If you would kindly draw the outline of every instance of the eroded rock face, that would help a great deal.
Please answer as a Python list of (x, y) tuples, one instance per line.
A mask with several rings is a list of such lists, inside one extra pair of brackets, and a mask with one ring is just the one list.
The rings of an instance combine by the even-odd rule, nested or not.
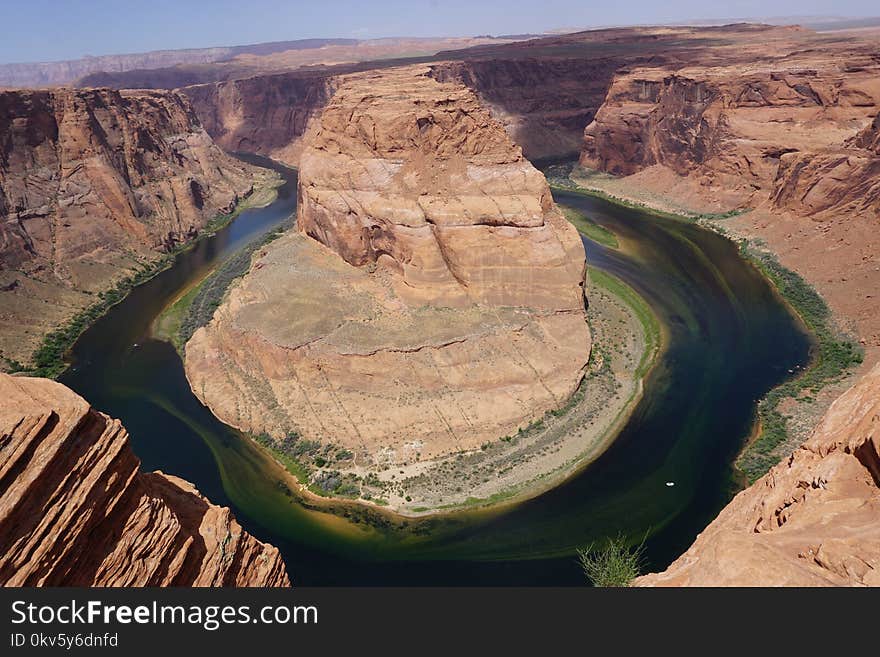
[(837, 216), (858, 217), (880, 220), (880, 113), (874, 121), (862, 131), (841, 145), (817, 152), (793, 153), (782, 158), (774, 183), (771, 199), (772, 208), (810, 216), (818, 220)]
[(525, 48), (521, 58), (512, 58), (518, 50), (512, 46), (509, 52), (496, 58), (443, 62), (432, 66), (432, 76), (441, 81), (459, 82), (476, 91), (497, 119), (501, 120), (514, 142), (521, 146), (525, 155), (531, 159), (564, 156), (580, 152), (583, 128), (591, 122), (604, 99), (614, 74), (624, 61), (625, 57), (526, 57)]
[(543, 176), (531, 166), (471, 91), (458, 84), (436, 82), (420, 65), (341, 77), (334, 95), (306, 138), (299, 178), (298, 234), (289, 234), (266, 248), (208, 325), (194, 334), (186, 349), (186, 370), (194, 391), (224, 421), (247, 430), (281, 436), (293, 430), (310, 439), (340, 443), (377, 462), (409, 462), (473, 448), (510, 433), (563, 402), (578, 387), (591, 349), (583, 301), (584, 250), (577, 234), (555, 207)]
[[(663, 165), (681, 176), (688, 176), (707, 189), (716, 186), (736, 191), (744, 205), (766, 201), (779, 175), (786, 175), (783, 164), (841, 144), (854, 133), (853, 126), (864, 126), (873, 116), (880, 102), (880, 86), (877, 82), (877, 65), (866, 55), (851, 56), (847, 62), (836, 64), (832, 54), (812, 62), (792, 56), (770, 63), (702, 67), (692, 66), (672, 71), (665, 67), (637, 68), (618, 74), (596, 119), (585, 130), (581, 161), (583, 165), (618, 175), (630, 175), (653, 165)], [(859, 72), (846, 72), (846, 68), (859, 67)]]
[(226, 508), (214, 506), (186, 481), (159, 472), (142, 473), (128, 442), (128, 435), (120, 423), (90, 408), (87, 402), (65, 387), (49, 380), (0, 375), (0, 520), (0, 585), (16, 586), (290, 586), (278, 549), (260, 542), (245, 532)]
[(261, 171), (227, 156), (213, 142), (201, 126), (185, 96), (172, 92), (165, 92), (58, 89), (50, 91), (0, 91), (0, 195), (0, 317), (3, 339), (0, 351), (25, 363), (41, 335), (41, 330), (21, 331), (24, 316), (32, 327), (51, 326), (94, 300), (90, 294), (104, 289), (157, 254), (193, 237), (215, 215), (232, 209), (238, 199), (249, 192)]
[(861, 585), (880, 586), (880, 409), (880, 365), (835, 402), (807, 442), (748, 489), (740, 493), (700, 535), (691, 548), (664, 572), (639, 578), (637, 584), (645, 586), (800, 586)]
[(190, 86), (181, 90), (189, 99), (208, 133), (226, 150), (261, 153), (294, 166), (298, 165), (302, 138), (311, 119), (319, 114), (333, 92), (336, 78), (327, 75), (292, 72), (284, 74), (264, 75), (216, 83)]
[(321, 116), (320, 124), (301, 159), (299, 229), (336, 252), (354, 267), (380, 261), (401, 275), (396, 291), (411, 304), (428, 303), (452, 306), (474, 303), (574, 310), (583, 308), (579, 281), (583, 274), (583, 247), (555, 207), (544, 176), (529, 163), (471, 91), (460, 85), (436, 83), (419, 67), (364, 74), (345, 80)]
[(615, 78), (605, 103), (585, 131), (582, 165), (629, 177), (616, 188), (630, 189), (638, 201), (716, 214), (739, 208), (752, 211), (727, 223), (727, 231), (764, 241), (785, 266), (798, 272), (827, 299), (831, 308), (857, 330), (869, 363), (880, 355), (880, 296), (880, 267), (877, 260), (880, 232), (880, 197), (877, 140), (880, 109), (880, 61), (876, 41), (852, 35), (831, 38), (803, 33), (778, 41), (739, 47), (708, 48), (674, 66), (662, 62), (621, 71)]

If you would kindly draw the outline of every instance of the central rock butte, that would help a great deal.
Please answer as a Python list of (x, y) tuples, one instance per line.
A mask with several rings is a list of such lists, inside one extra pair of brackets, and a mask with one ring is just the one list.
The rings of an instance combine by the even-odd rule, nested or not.
[(547, 411), (562, 406), (582, 381), (591, 346), (583, 293), (585, 254), (579, 235), (555, 207), (544, 176), (531, 165), (472, 91), (458, 83), (437, 82), (427, 67), (411, 66), (340, 76), (332, 98), (305, 134), (300, 166), (298, 228), (258, 252), (249, 273), (234, 287), (209, 324), (196, 332), (186, 348), (186, 371), (194, 391), (223, 421), (248, 431), (280, 438), (293, 431), (304, 437), (347, 447), (366, 463), (404, 463), (469, 450), (517, 431)]

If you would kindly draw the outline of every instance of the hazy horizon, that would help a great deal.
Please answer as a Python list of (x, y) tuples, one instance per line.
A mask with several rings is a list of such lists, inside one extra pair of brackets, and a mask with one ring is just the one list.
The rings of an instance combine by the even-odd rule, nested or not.
[(711, 7), (701, 0), (676, 0), (662, 5), (646, 0), (632, 0), (625, 5), (569, 0), (469, 0), (391, 0), (367, 4), (345, 0), (326, 0), (322, 3), (225, 0), (206, 1), (154, 0), (150, 4), (104, 0), (59, 5), (49, 0), (29, 0), (25, 2), (2, 2), (7, 25), (17, 26), (0, 40), (0, 64), (60, 61), (92, 56), (131, 54), (159, 50), (218, 47), (315, 38), (376, 39), (394, 37), (448, 37), (537, 33), (590, 29), (613, 26), (752, 20), (865, 18), (878, 14), (874, 0), (840, 0), (832, 5), (826, 0), (777, 0), (770, 13), (762, 0), (731, 0), (720, 7)]

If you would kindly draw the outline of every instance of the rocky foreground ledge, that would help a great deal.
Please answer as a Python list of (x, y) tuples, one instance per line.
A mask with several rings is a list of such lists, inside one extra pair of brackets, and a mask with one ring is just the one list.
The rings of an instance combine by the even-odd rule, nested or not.
[(0, 585), (11, 586), (290, 586), (278, 549), (248, 535), (231, 515), (230, 509), (212, 505), (188, 482), (159, 472), (142, 473), (121, 423), (90, 408), (87, 402), (64, 386), (48, 380), (0, 375), (0, 546)]
[(256, 188), (272, 181), (273, 173), (241, 162), (223, 152), (203, 129), (186, 96), (172, 91), (85, 89), (56, 89), (0, 91), (0, 368), (43, 366), (33, 354), (50, 332), (68, 323), (80, 310), (98, 305), (106, 293), (126, 286), (131, 279), (156, 270), (171, 251), (192, 240), (219, 215), (227, 215)]
[(834, 403), (809, 440), (749, 488), (739, 494), (703, 532), (691, 548), (664, 572), (639, 578), (636, 583), (643, 586), (880, 586), (880, 365), (876, 367)]

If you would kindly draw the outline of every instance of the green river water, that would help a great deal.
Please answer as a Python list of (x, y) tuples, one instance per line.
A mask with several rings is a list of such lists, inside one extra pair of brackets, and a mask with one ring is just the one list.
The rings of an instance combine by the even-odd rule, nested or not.
[(686, 548), (736, 490), (731, 463), (753, 425), (756, 401), (809, 359), (810, 341), (765, 279), (738, 254), (735, 244), (692, 223), (654, 216), (574, 193), (556, 192), (556, 200), (576, 208), (617, 235), (623, 249), (614, 251), (584, 238), (589, 264), (623, 279), (647, 300), (668, 333), (668, 344), (645, 382), (645, 393), (613, 445), (600, 458), (562, 484), (534, 498), (506, 506), (404, 521), (377, 510), (344, 503), (315, 506), (292, 493), (283, 472), (260, 448), (218, 420), (192, 395), (173, 346), (150, 337), (150, 325), (170, 300), (228, 256), (288, 218), (296, 209), (296, 173), (262, 159), (250, 159), (279, 169), (287, 180), (272, 206), (243, 212), (227, 227), (178, 256), (173, 266), (138, 288), (85, 332), (74, 346), (71, 367), (60, 379), (105, 413), (123, 420), (145, 469), (160, 469), (191, 481), (215, 503), (230, 506), (247, 531), (280, 547), (294, 585), (579, 585), (585, 582), (573, 555), (576, 548), (603, 537), (623, 534), (638, 542), (645, 534), (648, 568), (662, 568)]

